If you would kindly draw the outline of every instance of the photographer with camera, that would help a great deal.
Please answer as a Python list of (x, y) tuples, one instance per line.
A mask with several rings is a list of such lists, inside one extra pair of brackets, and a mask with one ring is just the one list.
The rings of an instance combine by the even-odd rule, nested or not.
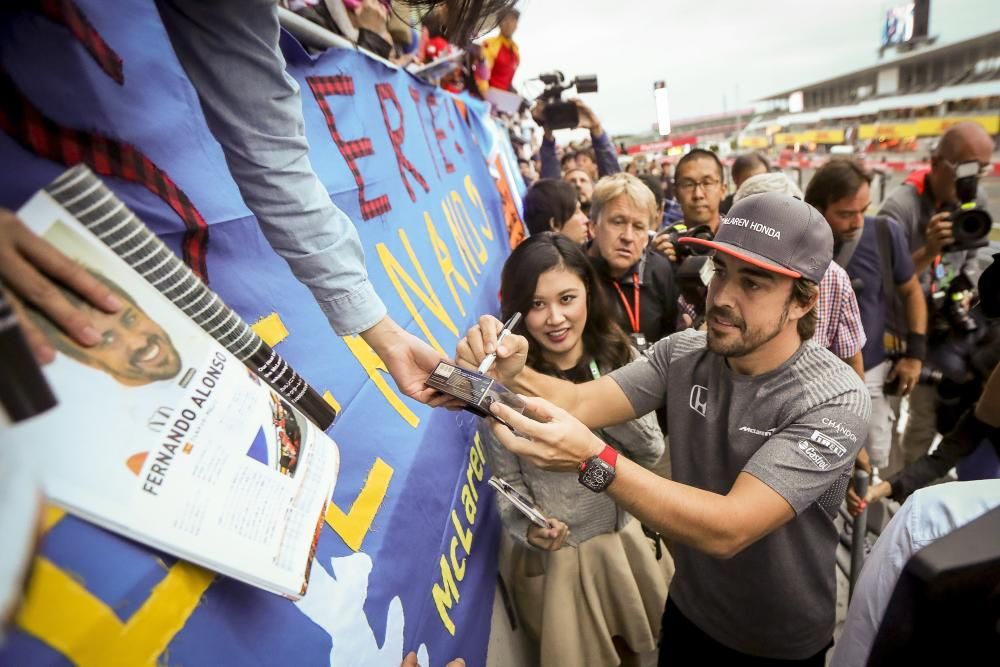
[[(872, 412), (866, 449), (872, 466), (883, 469), (888, 465), (898, 402), (887, 395), (887, 383), (893, 383), (897, 392), (905, 396), (917, 385), (926, 351), (926, 306), (903, 233), (895, 221), (885, 216), (873, 217), (864, 215), (870, 204), (871, 175), (854, 161), (835, 158), (815, 172), (806, 190), (805, 200), (823, 214), (833, 233), (835, 246), (834, 261), (847, 270), (865, 325), (867, 340), (862, 349), (864, 377), (872, 404)], [(886, 333), (898, 333), (900, 323), (894, 315), (896, 293), (905, 305), (906, 344), (886, 349)]]
[[(944, 437), (932, 453), (926, 454), (886, 479), (870, 486), (864, 499), (859, 498), (852, 488), (847, 492), (848, 511), (856, 517), (869, 503), (888, 497), (902, 504), (914, 492), (945, 476), (953, 468), (959, 467), (959, 479), (976, 479), (1000, 477), (1000, 360), (1000, 339), (994, 338), (988, 361), (994, 366), (983, 384), (976, 403), (963, 413), (954, 427)], [(1000, 252), (979, 279), (979, 292), (985, 295), (979, 305), (982, 316), (989, 322), (1000, 322)], [(977, 459), (973, 475), (963, 477), (962, 460)]]
[(676, 330), (678, 294), (671, 265), (666, 259), (648, 249), (649, 233), (657, 223), (657, 210), (654, 195), (648, 187), (635, 176), (620, 173), (600, 179), (594, 189), (591, 209), (593, 239), (587, 251), (594, 266), (605, 279), (603, 283), (609, 301), (615, 304), (616, 320), (630, 337), (633, 346), (641, 351)]
[(692, 236), (711, 239), (720, 224), (720, 206), (725, 190), (724, 168), (718, 156), (712, 151), (697, 148), (690, 151), (679, 160), (674, 171), (674, 189), (683, 214), (683, 220), (661, 231), (653, 241), (653, 248), (673, 262), (678, 262), (684, 258), (678, 255), (677, 239), (682, 236)]
[[(933, 356), (935, 349), (947, 343), (947, 332), (953, 329), (961, 333), (975, 328), (975, 323), (969, 319), (964, 287), (970, 287), (976, 271), (976, 250), (986, 244), (991, 222), (985, 208), (985, 197), (978, 190), (978, 178), (987, 172), (992, 157), (993, 141), (984, 129), (976, 123), (964, 122), (955, 125), (944, 134), (931, 157), (931, 169), (912, 173), (903, 184), (888, 196), (879, 213), (898, 221), (905, 232), (916, 273), (930, 307), (928, 353)], [(909, 419), (897, 453), (900, 460), (890, 464), (894, 468), (915, 460), (927, 452), (936, 434), (937, 393), (935, 387), (918, 384), (909, 395)], [(940, 328), (944, 335), (933, 335)]]

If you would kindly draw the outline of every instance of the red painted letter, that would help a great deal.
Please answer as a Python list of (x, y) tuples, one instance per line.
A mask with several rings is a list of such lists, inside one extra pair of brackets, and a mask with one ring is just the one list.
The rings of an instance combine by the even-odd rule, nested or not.
[(391, 206), (387, 195), (381, 195), (371, 200), (365, 199), (365, 185), (356, 160), (373, 154), (371, 140), (366, 137), (350, 140), (344, 140), (337, 129), (332, 111), (325, 98), (330, 95), (354, 96), (354, 85), (352, 77), (344, 75), (328, 76), (307, 77), (306, 80), (323, 114), (332, 137), (354, 176), (357, 185), (360, 208), (363, 219), (367, 220), (391, 212)]
[[(403, 153), (402, 146), (405, 136), (403, 112), (392, 85), (385, 83), (379, 83), (375, 85), (386, 129), (389, 135), (394, 150), (402, 181), (412, 201), (416, 203), (416, 195), (406, 175), (408, 170), (427, 193), (430, 188), (423, 177)], [(394, 106), (399, 119), (398, 128), (392, 129), (386, 102), (390, 102)]]

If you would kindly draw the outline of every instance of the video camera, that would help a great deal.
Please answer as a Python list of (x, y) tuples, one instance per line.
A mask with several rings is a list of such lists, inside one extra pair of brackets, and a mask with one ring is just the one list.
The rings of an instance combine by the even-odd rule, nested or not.
[(985, 209), (978, 206), (976, 201), (981, 167), (977, 160), (960, 163), (955, 169), (956, 176), (955, 185), (959, 204), (951, 209), (952, 231), (955, 242), (945, 249), (951, 251), (971, 250), (988, 245), (988, 235), (992, 226), (992, 218)]
[(579, 123), (578, 107), (571, 102), (562, 101), (562, 92), (575, 86), (578, 94), (589, 93), (594, 93), (598, 91), (597, 75), (579, 75), (568, 83), (564, 83), (565, 79), (564, 75), (560, 70), (540, 74), (538, 78), (545, 85), (545, 89), (538, 97), (546, 103), (543, 113), (543, 125), (551, 130), (573, 128), (577, 127)]

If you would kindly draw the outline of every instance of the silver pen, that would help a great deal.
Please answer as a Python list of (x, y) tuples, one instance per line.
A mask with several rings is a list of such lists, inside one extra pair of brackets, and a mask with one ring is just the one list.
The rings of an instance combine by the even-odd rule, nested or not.
[[(497, 348), (517, 324), (520, 320), (521, 316), (521, 312), (515, 312), (507, 322), (503, 326), (497, 340)], [(496, 360), (496, 350), (485, 357), (477, 369), (480, 374), (485, 374)]]

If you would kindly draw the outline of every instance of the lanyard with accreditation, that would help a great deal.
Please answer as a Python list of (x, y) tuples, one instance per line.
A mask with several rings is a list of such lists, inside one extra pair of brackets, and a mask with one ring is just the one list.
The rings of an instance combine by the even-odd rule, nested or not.
[(640, 328), (640, 298), (641, 280), (639, 272), (634, 272), (632, 284), (633, 292), (633, 304), (630, 305), (628, 300), (618, 281), (613, 281), (613, 284), (620, 298), (623, 305), (632, 330), (630, 334), (633, 344), (640, 352), (645, 350), (647, 346), (645, 337)]

